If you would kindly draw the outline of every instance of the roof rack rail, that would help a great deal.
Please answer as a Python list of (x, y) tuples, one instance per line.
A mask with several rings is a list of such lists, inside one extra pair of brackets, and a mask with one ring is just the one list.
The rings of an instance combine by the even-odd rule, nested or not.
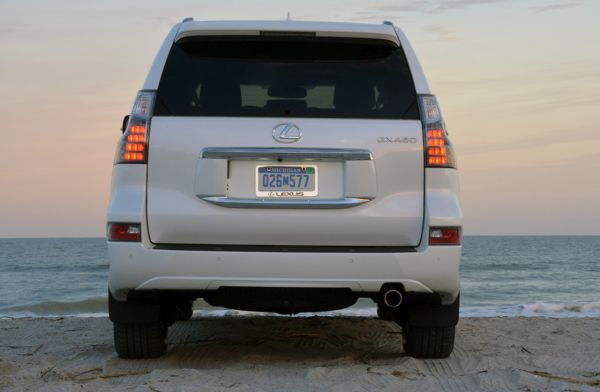
[(393, 23), (390, 21), (386, 21), (388, 20), (382, 22), (383, 24), (393, 26)]
[(183, 19), (182, 22), (182, 23), (191, 22), (194, 20), (193, 17), (187, 17)]

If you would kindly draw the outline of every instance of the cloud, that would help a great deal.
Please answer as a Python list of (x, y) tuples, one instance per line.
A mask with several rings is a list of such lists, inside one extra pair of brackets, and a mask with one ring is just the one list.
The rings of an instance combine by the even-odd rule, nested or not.
[[(494, 75), (490, 74), (485, 77), (475, 78), (466, 78), (442, 79), (436, 80), (436, 85), (442, 85), (448, 88), (458, 88), (481, 89), (499, 88), (507, 85), (511, 83), (524, 84), (543, 84), (548, 85), (553, 83), (564, 82), (572, 83), (580, 81), (581, 82), (597, 83), (600, 78), (600, 69), (596, 68), (586, 68), (589, 63), (575, 62), (560, 64), (552, 64), (553, 69), (543, 68), (540, 67), (533, 69)], [(589, 67), (595, 66), (595, 63), (591, 63)], [(566, 66), (570, 64), (570, 69)], [(578, 70), (574, 73), (572, 70)]]
[(569, 0), (565, 1), (558, 1), (547, 4), (542, 6), (532, 7), (539, 12), (544, 12), (564, 9), (567, 8), (579, 7), (586, 3), (582, 0)]
[(0, 20), (0, 35), (4, 35), (16, 33), (20, 32), (24, 30), (29, 27), (22, 24), (15, 23), (12, 21), (4, 20)]
[(352, 12), (350, 17), (348, 19), (352, 21), (379, 21), (393, 19), (398, 22), (400, 16), (404, 14), (417, 12), (424, 13), (433, 12), (434, 3), (430, 0), (410, 0), (400, 3), (402, 4), (382, 4), (382, 3), (366, 5), (365, 8)]
[[(370, 21), (381, 22), (381, 21), (390, 19), (390, 14), (383, 13), (379, 12), (367, 11), (357, 11), (352, 13), (350, 17), (345, 19), (349, 21), (367, 22)], [(401, 19), (394, 17), (395, 23)]]
[(436, 6), (434, 1), (428, 0), (411, 0), (413, 1), (408, 1), (401, 4), (374, 4), (369, 6), (368, 8), (373, 11), (400, 12), (421, 12), (429, 10)]
[[(505, 3), (519, 5), (523, 3), (518, 0), (409, 0), (396, 4), (390, 4), (380, 3), (368, 5), (366, 9), (359, 11), (353, 13), (352, 20), (360, 20), (383, 19), (390, 18), (390, 14), (413, 13), (433, 14), (447, 11), (464, 9), (476, 6), (482, 6)], [(532, 8), (538, 12), (542, 12), (581, 6), (585, 4), (587, 0), (541, 0), (544, 4)]]
[(363, 9), (352, 12), (348, 20), (356, 21), (391, 20), (389, 19), (397, 20), (404, 14), (412, 14), (416, 13), (427, 14), (435, 14), (448, 11), (464, 9), (470, 7), (488, 5), (496, 3), (517, 3), (517, 0), (408, 0), (393, 4), (379, 3), (367, 5)]
[[(484, 145), (464, 144), (457, 147), (461, 155), (476, 155), (476, 154), (527, 149), (549, 145), (562, 144), (575, 141), (583, 143), (586, 142), (600, 142), (600, 135), (593, 126), (588, 128), (581, 128), (546, 131), (542, 134), (534, 135), (527, 135), (517, 139), (509, 141)], [(574, 154), (577, 156), (586, 156), (590, 153), (586, 151), (579, 154)], [(595, 152), (593, 154), (597, 155), (599, 153)]]
[(458, 35), (455, 30), (451, 30), (442, 26), (436, 25), (430, 25), (426, 27), (426, 31), (435, 35), (437, 41), (449, 42), (458, 40)]
[(450, 0), (448, 1), (444, 1), (440, 2), (437, 8), (438, 10), (453, 9), (460, 9), (472, 6), (481, 5), (487, 5), (496, 3), (509, 2), (515, 2), (511, 0)]
[[(391, 12), (410, 12), (431, 13), (435, 13), (447, 10), (461, 9), (473, 6), (495, 4), (493, 3), (511, 2), (515, 2), (515, 0), (411, 0), (398, 4), (373, 4), (368, 7), (368, 12), (372, 13)], [(359, 12), (354, 13), (359, 15)]]

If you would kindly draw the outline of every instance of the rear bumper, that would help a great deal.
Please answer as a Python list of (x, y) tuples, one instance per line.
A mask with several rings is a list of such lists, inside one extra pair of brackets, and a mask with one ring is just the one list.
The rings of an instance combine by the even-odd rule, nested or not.
[(151, 249), (140, 243), (108, 242), (110, 262), (109, 287), (116, 299), (123, 300), (129, 290), (215, 290), (223, 286), (266, 287), (349, 288), (354, 292), (367, 294), (378, 292), (384, 283), (401, 283), (407, 292), (433, 292), (441, 294), (443, 303), (452, 303), (459, 294), (459, 268), (462, 246), (429, 246), (417, 252), (395, 253), (241, 252)]

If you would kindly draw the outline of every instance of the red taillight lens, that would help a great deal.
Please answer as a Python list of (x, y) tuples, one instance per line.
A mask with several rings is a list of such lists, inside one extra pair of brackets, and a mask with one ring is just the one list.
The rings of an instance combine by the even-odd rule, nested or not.
[(430, 166), (443, 166), (447, 165), (449, 161), (447, 144), (444, 130), (427, 130), (427, 164)]
[(122, 161), (119, 163), (132, 162), (145, 162), (145, 155), (142, 153), (124, 153), (123, 156)]
[(115, 159), (115, 163), (147, 163), (147, 139), (148, 129), (155, 98), (155, 93), (152, 91), (140, 91), (137, 96), (125, 131), (119, 143)]
[(143, 152), (145, 148), (143, 143), (126, 143), (125, 146), (126, 151), (130, 152), (134, 151)]
[(144, 142), (145, 140), (145, 135), (139, 135), (129, 134), (126, 139), (127, 139), (128, 142)]
[(147, 121), (135, 117), (131, 117), (126, 130), (120, 142), (117, 152), (116, 163), (146, 163), (146, 131)]
[(431, 95), (421, 95), (420, 98), (422, 118), (426, 134), (426, 160), (425, 165), (428, 167), (439, 167), (456, 168), (456, 164), (453, 149), (447, 134), (439, 106), (435, 97)]
[(429, 233), (429, 245), (461, 245), (461, 232), (460, 227), (431, 227)]
[(109, 241), (130, 241), (137, 242), (141, 241), (141, 224), (113, 223), (109, 223), (108, 225), (107, 236)]

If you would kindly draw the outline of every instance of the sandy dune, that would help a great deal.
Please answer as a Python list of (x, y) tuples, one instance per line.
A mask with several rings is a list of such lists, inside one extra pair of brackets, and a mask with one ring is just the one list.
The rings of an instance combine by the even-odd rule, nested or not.
[(104, 391), (117, 390), (152, 391), (390, 391), (600, 391), (600, 319), (491, 318), (460, 320), (455, 352), (448, 360), (415, 360), (404, 355), (400, 342), (401, 330), (391, 323), (367, 318), (294, 317), (226, 317), (222, 318), (199, 318), (172, 326), (169, 335), (170, 348), (167, 356), (157, 360), (120, 360), (113, 352), (110, 321), (103, 318), (34, 319), (0, 320), (0, 391), (42, 390), (47, 391)]

